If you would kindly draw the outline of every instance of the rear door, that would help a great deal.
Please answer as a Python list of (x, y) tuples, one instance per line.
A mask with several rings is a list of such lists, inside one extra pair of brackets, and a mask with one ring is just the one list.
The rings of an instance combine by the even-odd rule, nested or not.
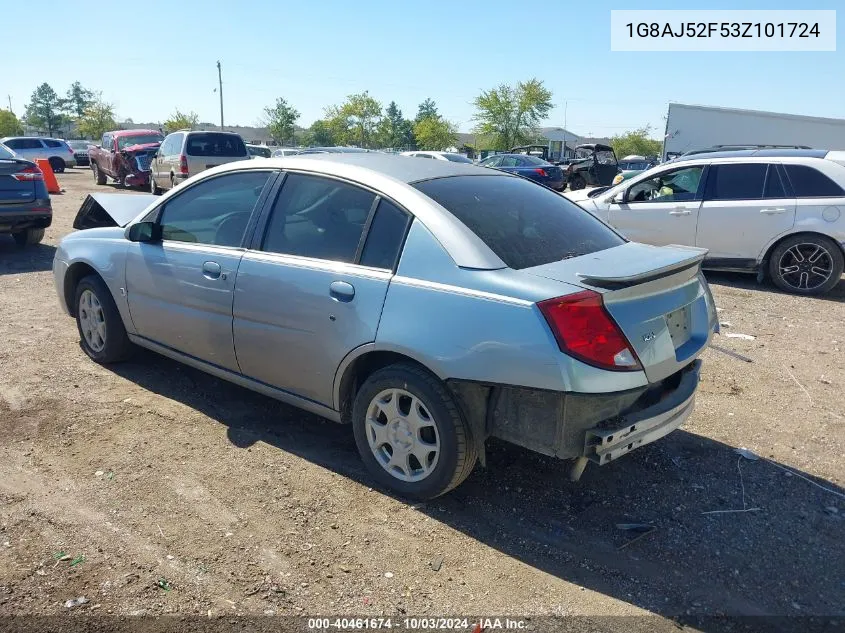
[(333, 406), (333, 385), (336, 371), (345, 356), (360, 345), (374, 341), (385, 297), (409, 219), (407, 213), (370, 191), (348, 182), (311, 175), (289, 173), (274, 203), (265, 228), (245, 255), (239, 269), (234, 302), (234, 336), (237, 358), (244, 375), (327, 406)]
[(701, 201), (701, 181), (705, 166), (693, 165), (667, 170), (634, 184), (627, 189), (621, 202), (608, 203), (608, 222), (630, 240), (655, 245), (665, 245), (674, 244), (695, 246), (696, 229)]
[(796, 199), (786, 193), (781, 166), (773, 163), (745, 163), (714, 164), (709, 167), (699, 218), (696, 245), (708, 249), (708, 260), (720, 260), (719, 265), (749, 268), (754, 266), (761, 251), (774, 239), (790, 230), (795, 223)]

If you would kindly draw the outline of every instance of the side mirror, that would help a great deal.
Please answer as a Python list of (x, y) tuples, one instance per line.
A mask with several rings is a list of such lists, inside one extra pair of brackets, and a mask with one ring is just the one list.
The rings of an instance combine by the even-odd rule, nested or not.
[(125, 235), (126, 239), (133, 242), (157, 242), (161, 240), (162, 235), (161, 226), (154, 222), (141, 222), (130, 225), (126, 230)]
[(622, 190), (613, 195), (608, 202), (612, 204), (624, 204), (626, 195), (626, 190)]

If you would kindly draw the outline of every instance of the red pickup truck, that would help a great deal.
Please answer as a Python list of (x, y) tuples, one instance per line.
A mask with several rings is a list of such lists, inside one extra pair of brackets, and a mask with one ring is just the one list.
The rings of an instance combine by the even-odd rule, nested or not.
[(150, 164), (164, 137), (159, 130), (123, 130), (108, 132), (104, 134), (100, 145), (92, 146), (89, 150), (89, 159), (96, 183), (102, 185), (107, 184), (107, 178), (111, 178), (120, 185), (129, 187), (134, 186), (147, 188), (149, 186)]

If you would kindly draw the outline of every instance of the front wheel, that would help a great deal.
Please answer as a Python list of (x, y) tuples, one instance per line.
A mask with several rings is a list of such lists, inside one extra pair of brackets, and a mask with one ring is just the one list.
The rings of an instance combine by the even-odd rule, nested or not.
[(569, 184), (569, 188), (571, 191), (584, 189), (586, 185), (586, 181), (583, 176), (576, 174), (570, 178)]
[(150, 180), (150, 193), (153, 195), (161, 195), (162, 189), (159, 187), (157, 185), (153, 174), (150, 174), (149, 178)]
[(369, 472), (383, 486), (409, 498), (425, 500), (439, 496), (458, 486), (471, 472), (477, 460), (477, 451), (468, 426), (444, 384), (425, 370), (410, 364), (398, 363), (374, 372), (362, 385), (355, 398), (352, 422), (357, 447)]
[(93, 173), (94, 179), (97, 185), (106, 185), (106, 177), (104, 173), (100, 169), (97, 163), (92, 161), (91, 166)]
[(840, 281), (845, 265), (842, 250), (830, 239), (820, 235), (797, 235), (786, 239), (773, 250), (769, 260), (769, 273), (776, 286), (787, 292), (803, 295), (818, 295), (828, 292)]
[(131, 351), (131, 345), (117, 307), (106, 284), (99, 276), (90, 275), (83, 278), (77, 286), (75, 294), (76, 317), (82, 348), (89, 357), (96, 362), (102, 364), (120, 361), (128, 357)]

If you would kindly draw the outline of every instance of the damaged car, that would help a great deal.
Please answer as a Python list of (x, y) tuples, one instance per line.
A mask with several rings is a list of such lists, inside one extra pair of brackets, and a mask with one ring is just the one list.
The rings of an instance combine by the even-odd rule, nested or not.
[(430, 499), (457, 487), (485, 457), (486, 439), (495, 437), (550, 456), (574, 460), (569, 476), (577, 480), (589, 461), (603, 466), (676, 430), (692, 413), (702, 364), (700, 358), (718, 327), (714, 302), (701, 271), (704, 248), (650, 246), (627, 241), (602, 221), (545, 187), (513, 174), (450, 161), (421, 160), (371, 153), (329, 153), (229, 163), (197, 174), (163, 195), (96, 194), (87, 198), (74, 224), (79, 230), (63, 238), (55, 253), (53, 272), (60, 305), (76, 321), (83, 350), (96, 363), (120, 362), (138, 345), (332, 420), (351, 424), (356, 445), (371, 476), (384, 487), (409, 498)]
[(104, 133), (100, 144), (91, 146), (88, 151), (88, 156), (95, 181), (99, 185), (105, 185), (110, 178), (119, 185), (125, 187), (149, 187), (151, 163), (164, 137), (161, 132), (154, 130), (121, 130)]

